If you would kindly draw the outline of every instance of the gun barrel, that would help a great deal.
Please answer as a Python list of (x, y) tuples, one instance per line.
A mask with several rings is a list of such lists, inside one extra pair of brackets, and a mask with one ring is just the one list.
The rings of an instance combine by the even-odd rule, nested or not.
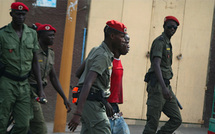
[(181, 104), (180, 103), (176, 97), (176, 99), (177, 103), (180, 109), (182, 110), (183, 108)]

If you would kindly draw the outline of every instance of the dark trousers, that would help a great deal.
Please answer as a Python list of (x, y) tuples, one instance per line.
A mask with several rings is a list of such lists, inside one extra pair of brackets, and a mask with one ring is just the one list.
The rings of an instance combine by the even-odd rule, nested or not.
[(173, 97), (171, 101), (165, 100), (162, 93), (162, 89), (159, 83), (155, 83), (157, 84), (153, 87), (149, 84), (151, 83), (149, 81), (147, 88), (148, 95), (147, 104), (147, 121), (143, 134), (154, 134), (156, 133), (159, 122), (160, 117), (162, 111), (167, 117), (168, 115), (169, 119), (165, 124), (164, 127), (163, 125), (159, 131), (159, 134), (171, 134), (181, 125), (182, 121), (181, 115), (179, 109), (177, 105), (176, 98), (173, 92), (172, 93), (171, 85), (167, 86), (170, 91), (171, 92)]

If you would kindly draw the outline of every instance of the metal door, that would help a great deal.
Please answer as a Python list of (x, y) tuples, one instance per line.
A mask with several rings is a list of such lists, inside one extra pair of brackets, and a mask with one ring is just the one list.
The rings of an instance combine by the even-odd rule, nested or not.
[[(146, 119), (146, 112), (147, 108), (146, 103), (147, 96), (146, 87), (144, 80), (144, 76), (150, 65), (149, 59), (145, 56), (150, 49), (152, 41), (163, 32), (163, 25), (164, 17), (168, 15), (172, 15), (178, 18), (180, 25), (171, 40), (173, 47), (173, 66), (174, 78), (170, 81), (174, 92), (180, 101), (184, 108), (181, 112), (182, 116), (184, 122), (197, 123), (202, 123), (202, 119), (204, 98), (204, 92), (206, 84), (206, 80), (210, 43), (212, 22), (214, 5), (214, 0), (116, 0), (92, 0), (90, 9), (88, 33), (87, 42), (86, 53), (88, 53), (92, 47), (97, 46), (103, 41), (104, 37), (103, 29), (107, 20), (115, 19), (124, 23), (128, 28), (128, 32), (131, 38), (130, 45), (130, 52), (125, 56), (121, 56), (122, 62), (124, 69), (123, 85), (124, 95), (124, 104), (120, 105), (120, 109), (124, 113), (124, 117), (138, 119)], [(178, 61), (177, 56), (182, 54), (182, 59)], [(167, 120), (166, 116), (162, 115), (161, 120)]]

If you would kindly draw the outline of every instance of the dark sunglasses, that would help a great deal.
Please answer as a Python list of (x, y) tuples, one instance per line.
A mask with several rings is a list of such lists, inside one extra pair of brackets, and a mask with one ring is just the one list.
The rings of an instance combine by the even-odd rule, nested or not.
[(170, 29), (174, 28), (176, 31), (177, 27), (178, 26), (170, 25), (172, 26), (167, 26), (168, 29)]

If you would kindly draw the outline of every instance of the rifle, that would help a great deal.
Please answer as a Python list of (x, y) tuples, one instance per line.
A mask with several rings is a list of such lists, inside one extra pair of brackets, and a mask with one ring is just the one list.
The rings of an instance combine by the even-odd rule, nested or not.
[(181, 111), (183, 108), (181, 104), (180, 103), (176, 97), (176, 99), (179, 109), (180, 107)]

